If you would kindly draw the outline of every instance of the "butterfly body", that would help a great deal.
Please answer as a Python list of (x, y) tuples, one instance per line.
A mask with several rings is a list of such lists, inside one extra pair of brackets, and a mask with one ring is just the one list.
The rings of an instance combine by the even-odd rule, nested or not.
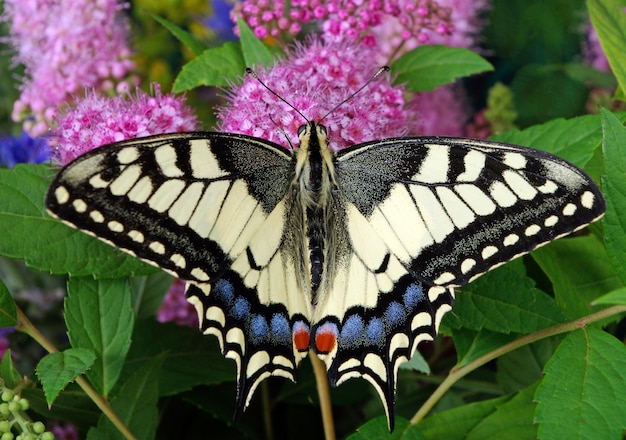
[(582, 171), (555, 156), (517, 146), (463, 138), (409, 137), (366, 142), (334, 153), (327, 145), (326, 128), (311, 121), (299, 130), (300, 146), (291, 151), (263, 139), (228, 133), (178, 133), (120, 142), (92, 151), (66, 166), (53, 181), (45, 202), (50, 212), (68, 223), (188, 281), (186, 296), (198, 311), (202, 332), (217, 336), (224, 355), (236, 361), (238, 377), (238, 413), (246, 408), (258, 383), (272, 374), (295, 380), (295, 369), (311, 348), (324, 361), (333, 386), (355, 377), (363, 377), (376, 387), (392, 426), (398, 366), (410, 358), (421, 341), (434, 339), (443, 315), (452, 308), (455, 289), (494, 267), (594, 221), (604, 212), (604, 202), (598, 189)]

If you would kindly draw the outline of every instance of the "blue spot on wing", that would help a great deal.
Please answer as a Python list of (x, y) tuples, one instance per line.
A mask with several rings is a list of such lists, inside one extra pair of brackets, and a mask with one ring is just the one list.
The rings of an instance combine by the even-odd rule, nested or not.
[(342, 328), (340, 336), (340, 346), (353, 348), (362, 344), (364, 327), (363, 318), (359, 315), (355, 314), (348, 317), (345, 321)]
[(263, 315), (254, 314), (250, 321), (250, 333), (251, 337), (256, 344), (263, 343), (268, 339), (269, 335), (269, 327), (266, 319)]
[(231, 305), (234, 299), (235, 294), (234, 287), (231, 282), (223, 279), (218, 279), (213, 286), (213, 290), (212, 295), (215, 295), (220, 301), (226, 305)]
[(280, 344), (291, 344), (291, 330), (288, 319), (283, 315), (276, 312), (272, 317), (270, 323), (271, 334), (273, 340)]
[(382, 319), (378, 318), (372, 318), (367, 325), (365, 333), (366, 340), (368, 344), (373, 345), (377, 345), (381, 346), (384, 342), (385, 330), (384, 325)]
[(246, 299), (242, 297), (237, 297), (234, 302), (234, 303), (230, 309), (230, 314), (235, 318), (240, 320), (244, 320), (249, 316), (251, 307), (250, 303)]
[(399, 303), (394, 301), (389, 304), (384, 314), (384, 319), (388, 325), (394, 327), (402, 323), (406, 318), (406, 308)]
[(419, 285), (415, 283), (411, 283), (407, 288), (403, 296), (404, 305), (410, 310), (414, 309), (418, 304), (420, 302), (424, 299), (424, 294), (422, 289)]

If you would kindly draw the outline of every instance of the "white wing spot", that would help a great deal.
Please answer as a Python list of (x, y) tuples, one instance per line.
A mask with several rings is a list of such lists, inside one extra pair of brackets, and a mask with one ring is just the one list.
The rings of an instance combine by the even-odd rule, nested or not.
[(116, 178), (111, 184), (109, 188), (112, 194), (118, 196), (125, 195), (132, 189), (136, 182), (140, 179), (142, 171), (140, 165), (130, 165), (123, 170)]
[(546, 182), (542, 185), (537, 187), (536, 189), (545, 194), (552, 194), (558, 189), (558, 185), (552, 181), (550, 180), (546, 180)]
[(120, 222), (113, 220), (108, 222), (107, 227), (113, 232), (115, 232), (120, 233), (124, 231), (124, 227)]
[(432, 317), (429, 313), (424, 312), (420, 312), (412, 319), (411, 324), (411, 330), (414, 331), (421, 327), (429, 327), (433, 324)]
[(470, 184), (462, 184), (454, 186), (454, 189), (470, 208), (477, 214), (483, 216), (492, 214), (496, 209), (496, 205), (491, 198), (490, 198), (477, 186)]
[(513, 191), (520, 199), (525, 200), (531, 200), (535, 197), (537, 193), (537, 189), (530, 184), (527, 180), (518, 173), (510, 170), (505, 170), (502, 175), (506, 182)]
[(105, 218), (100, 211), (94, 210), (95, 211), (91, 211), (89, 215), (92, 220), (97, 223), (103, 223), (105, 219)]
[(387, 370), (384, 364), (379, 355), (372, 353), (368, 353), (365, 357), (363, 364), (366, 367), (370, 369), (385, 382), (387, 381), (387, 373), (386, 375)]
[(428, 289), (428, 297), (431, 302), (436, 302), (439, 297), (447, 291), (448, 290), (444, 287), (440, 286), (433, 286)]
[(585, 191), (581, 196), (581, 204), (584, 208), (591, 209), (593, 208), (595, 197), (593, 193), (589, 191)]
[(128, 164), (136, 161), (139, 157), (139, 149), (132, 147), (128, 147), (121, 150), (117, 153), (117, 159), (119, 163), (124, 164)]
[(55, 189), (54, 194), (56, 199), (59, 204), (64, 204), (68, 202), (70, 197), (70, 195), (66, 188), (64, 186), (60, 186)]
[(577, 208), (574, 204), (570, 203), (563, 208), (562, 214), (566, 216), (572, 216), (576, 212)]
[(475, 260), (471, 258), (466, 258), (461, 264), (461, 271), (463, 274), (467, 274), (476, 264), (476, 260)]
[(169, 209), (174, 202), (185, 188), (185, 182), (182, 180), (171, 179), (173, 180), (166, 180), (154, 193), (148, 202), (149, 207), (156, 211), (162, 213)]
[(446, 182), (449, 165), (449, 147), (445, 145), (436, 145), (426, 145), (429, 149), (427, 154), (420, 165), (419, 171), (413, 176), (412, 180), (425, 183), (439, 183)]
[(76, 199), (71, 203), (77, 213), (85, 213), (87, 209), (87, 205), (85, 201), (81, 199)]
[(494, 255), (498, 252), (498, 248), (497, 247), (492, 245), (489, 245), (484, 247), (481, 253), (482, 258), (485, 259), (485, 260)]
[(101, 176), (100, 174), (96, 174), (89, 179), (89, 184), (94, 188), (98, 189), (105, 188), (108, 186), (109, 182), (104, 180)]
[(153, 186), (151, 178), (147, 176), (144, 176), (138, 181), (128, 193), (127, 196), (130, 200), (139, 204), (144, 204), (149, 198), (153, 191)]
[(503, 162), (508, 166), (515, 169), (522, 169), (526, 167), (527, 160), (522, 154), (518, 153), (506, 153), (503, 158)]
[(180, 254), (173, 254), (170, 258), (171, 261), (178, 267), (184, 269), (186, 266), (186, 261), (184, 256)]
[(485, 154), (474, 150), (470, 150), (464, 157), (464, 171), (456, 177), (456, 182), (473, 182), (478, 179), (480, 174), (483, 170), (485, 165)]
[(446, 284), (452, 281), (456, 278), (455, 275), (450, 272), (443, 272), (439, 277), (434, 280), (434, 283), (438, 285)]
[(556, 215), (551, 215), (553, 216), (550, 216), (544, 220), (544, 226), (547, 227), (551, 227), (557, 224), (559, 219), (558, 218)]
[(516, 234), (509, 234), (504, 238), (503, 243), (506, 246), (511, 246), (515, 244), (519, 241), (519, 236)]
[(143, 233), (137, 230), (132, 230), (128, 232), (128, 236), (134, 241), (138, 243), (143, 243), (145, 239)]
[(513, 192), (503, 183), (499, 181), (495, 181), (490, 187), (489, 190), (491, 195), (498, 205), (502, 207), (508, 207), (512, 206), (517, 202), (517, 198)]
[(190, 141), (190, 163), (193, 176), (198, 179), (215, 179), (229, 175), (220, 168), (217, 158), (211, 150), (211, 141), (207, 139), (195, 139)]
[(176, 165), (177, 157), (176, 151), (172, 145), (166, 144), (159, 147), (154, 150), (154, 156), (162, 172), (165, 176), (170, 178), (181, 177), (184, 175), (183, 171)]
[(155, 241), (150, 243), (149, 248), (154, 252), (161, 255), (165, 254), (165, 247), (162, 242)]
[(524, 232), (526, 236), (532, 236), (537, 234), (541, 229), (541, 227), (540, 226), (536, 224), (532, 224), (525, 229), (525, 232)]
[(191, 275), (198, 280), (203, 281), (208, 281), (210, 278), (207, 273), (203, 270), (199, 268), (195, 268), (191, 271)]

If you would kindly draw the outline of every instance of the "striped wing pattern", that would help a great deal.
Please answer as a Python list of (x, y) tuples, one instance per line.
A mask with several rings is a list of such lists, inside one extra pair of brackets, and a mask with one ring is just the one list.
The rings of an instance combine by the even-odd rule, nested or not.
[(554, 239), (578, 229), (602, 216), (605, 203), (597, 187), (582, 171), (555, 156), (522, 147), (485, 141), (453, 138), (399, 138), (366, 143), (340, 151), (334, 158), (336, 186), (331, 195), (337, 217), (336, 240), (336, 267), (324, 267), (324, 291), (313, 297), (307, 267), (298, 248), (302, 243), (302, 209), (294, 201), (294, 154), (267, 141), (239, 135), (214, 133), (170, 134), (117, 143), (90, 152), (64, 168), (52, 183), (46, 202), (50, 213), (68, 223), (188, 281), (187, 297), (198, 311), (203, 332), (217, 336), (224, 354), (236, 361), (238, 377), (238, 412), (245, 410), (258, 383), (272, 374), (295, 380), (295, 368), (311, 347), (325, 363), (333, 386), (353, 377), (363, 377), (373, 384), (381, 397), (392, 428), (398, 365), (410, 358), (420, 341), (433, 339), (444, 314), (452, 308), (455, 287), (464, 285), (485, 272)]

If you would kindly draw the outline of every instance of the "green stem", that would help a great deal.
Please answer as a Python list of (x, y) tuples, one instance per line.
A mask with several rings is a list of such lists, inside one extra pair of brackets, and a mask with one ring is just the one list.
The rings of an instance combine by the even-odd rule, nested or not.
[(309, 350), (309, 357), (312, 364), (317, 387), (318, 395), (320, 402), (320, 407), (322, 415), (325, 437), (326, 440), (335, 440), (336, 437), (334, 427), (334, 422), (332, 412), (332, 406), (330, 396), (330, 392), (328, 380), (324, 363), (318, 358), (316, 353), (313, 350)]
[[(106, 415), (117, 429), (129, 440), (136, 440), (136, 438), (114, 412), (110, 406), (108, 401), (96, 392), (84, 377), (80, 376), (75, 379), (76, 382), (105, 415)], [(16, 304), (16, 309), (18, 321), (17, 329), (29, 335), (47, 351), (50, 353), (58, 352), (57, 348), (37, 329)]]
[(434, 406), (453, 385), (462, 378), (471, 372), (489, 362), (505, 354), (530, 343), (559, 334), (576, 330), (585, 327), (589, 324), (595, 322), (626, 312), (626, 306), (621, 305), (608, 308), (598, 312), (567, 323), (554, 326), (522, 337), (498, 348), (457, 369), (452, 369), (450, 373), (429, 398), (421, 407), (412, 418), (410, 422), (414, 425), (418, 424), (429, 412)]

